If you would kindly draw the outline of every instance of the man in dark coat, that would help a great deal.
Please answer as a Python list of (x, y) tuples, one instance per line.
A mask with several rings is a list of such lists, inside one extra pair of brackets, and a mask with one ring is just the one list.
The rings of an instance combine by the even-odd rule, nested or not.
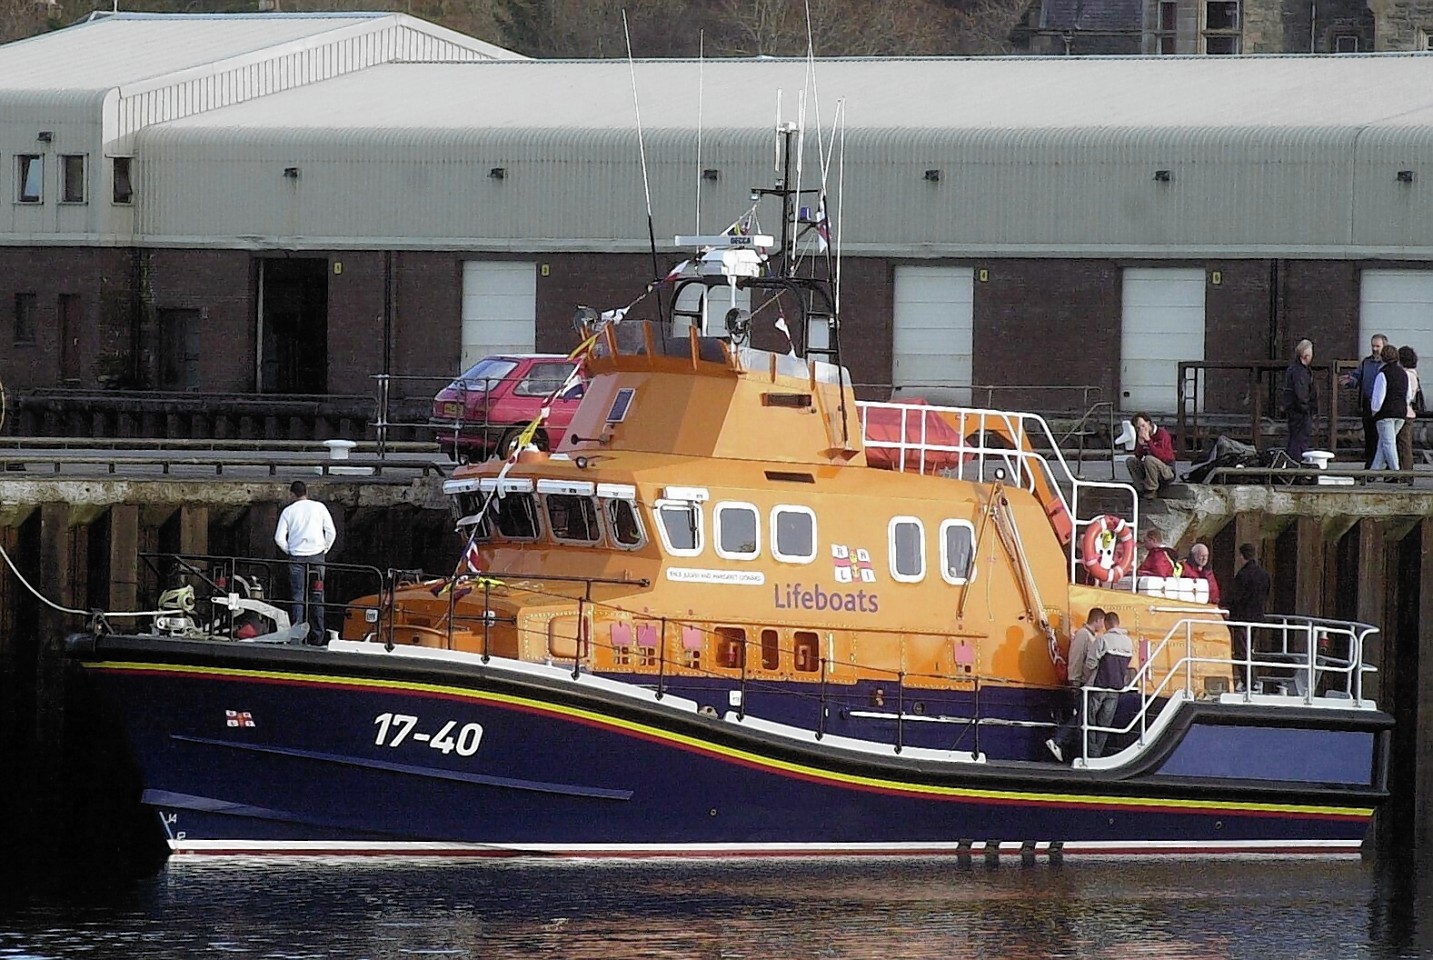
[[(1260, 622), (1264, 617), (1271, 588), (1270, 574), (1258, 562), (1254, 546), (1248, 542), (1239, 546), (1239, 552), (1245, 562), (1235, 575), (1230, 593), (1228, 609), (1232, 620), (1240, 622)], [(1240, 661), (1246, 660), (1250, 649), (1250, 631), (1243, 627), (1236, 627), (1231, 630), (1234, 660)], [(1236, 685), (1243, 685), (1243, 671), (1236, 667)]]
[(1310, 448), (1314, 432), (1318, 401), (1317, 388), (1310, 369), (1313, 353), (1313, 346), (1310, 340), (1304, 339), (1299, 341), (1294, 350), (1294, 359), (1285, 372), (1283, 396), (1288, 428), (1287, 454), (1297, 465), (1302, 465), (1303, 454)]
[(1367, 470), (1372, 463), (1376, 447), (1376, 429), (1371, 400), (1375, 379), (1382, 366), (1381, 350), (1389, 342), (1384, 334), (1375, 334), (1370, 338), (1371, 354), (1361, 360), (1357, 368), (1341, 378), (1341, 384), (1359, 389), (1360, 410), (1364, 432), (1364, 466)]

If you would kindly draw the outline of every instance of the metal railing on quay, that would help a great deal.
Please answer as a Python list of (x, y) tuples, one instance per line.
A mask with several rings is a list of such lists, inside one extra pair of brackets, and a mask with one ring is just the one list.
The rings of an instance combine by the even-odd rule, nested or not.
[[(1179, 361), (1176, 385), (1176, 449), (1186, 455), (1200, 453), (1222, 433), (1264, 449), (1267, 439), (1284, 426), (1281, 404), (1283, 375), (1290, 365), (1288, 360), (1262, 360), (1258, 361)], [(1341, 447), (1340, 438), (1359, 426), (1356, 391), (1340, 388), (1340, 378), (1358, 365), (1358, 361), (1338, 360), (1331, 362), (1314, 362), (1310, 368), (1318, 384), (1319, 408), (1315, 423), (1323, 425), (1323, 432), (1315, 431), (1317, 441), (1336, 453)], [(1210, 393), (1237, 393), (1245, 407), (1239, 412), (1221, 414), (1205, 410)], [(1351, 402), (1353, 420), (1346, 419), (1345, 412)]]
[(136, 467), (155, 467), (159, 476), (173, 477), (186, 474), (218, 477), (237, 468), (258, 471), (269, 477), (293, 473), (312, 474), (358, 480), (365, 476), (379, 478), (388, 475), (416, 472), (425, 477), (432, 473), (445, 474), (444, 464), (429, 458), (381, 458), (368, 461), (334, 460), (326, 456), (309, 459), (244, 456), (207, 458), (195, 456), (140, 455), (115, 457), (96, 452), (77, 452), (70, 455), (11, 453), (0, 450), (0, 477), (20, 467), (28, 474), (30, 467), (43, 467), (50, 475), (63, 475), (67, 468), (94, 466), (109, 476), (132, 472), (142, 477), (144, 473), (125, 469)]

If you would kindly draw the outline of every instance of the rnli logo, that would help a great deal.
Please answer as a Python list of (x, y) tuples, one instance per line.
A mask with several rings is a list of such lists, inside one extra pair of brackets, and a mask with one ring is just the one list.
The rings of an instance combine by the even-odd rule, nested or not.
[(860, 582), (865, 583), (874, 583), (876, 578), (869, 551), (863, 548), (854, 548), (841, 544), (832, 544), (832, 551), (835, 582), (840, 583)]

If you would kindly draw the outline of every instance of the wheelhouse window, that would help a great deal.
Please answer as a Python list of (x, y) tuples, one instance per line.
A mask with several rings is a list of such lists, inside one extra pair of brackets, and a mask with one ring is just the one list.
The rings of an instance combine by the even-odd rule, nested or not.
[(632, 501), (623, 499), (607, 500), (606, 509), (609, 529), (612, 542), (620, 547), (631, 549), (641, 546), (645, 539), (640, 517)]
[(658, 529), (665, 549), (672, 556), (698, 556), (703, 550), (703, 517), (700, 504), (686, 501), (659, 500), (655, 506)]
[(974, 579), (975, 573), (974, 550), (974, 526), (966, 520), (945, 520), (941, 526), (941, 570), (943, 578), (950, 584), (962, 584)]
[(900, 582), (918, 582), (925, 577), (925, 546), (923, 525), (917, 517), (896, 517), (891, 520), (889, 527), (889, 547), (890, 569), (893, 579)]
[(505, 538), (515, 540), (534, 540), (539, 537), (541, 529), (536, 498), (532, 493), (508, 493), (498, 499), (497, 503), (489, 508), (489, 515), (493, 517), (498, 531)]
[(44, 158), (40, 155), (21, 154), (16, 156), (17, 186), (16, 202), (37, 204), (43, 202)]
[(773, 508), (771, 515), (772, 542), (772, 554), (778, 561), (805, 564), (815, 560), (817, 545), (817, 530), (815, 513), (808, 507), (784, 505)]
[(559, 541), (583, 543), (596, 543), (600, 538), (600, 529), (596, 504), (592, 497), (550, 493), (545, 495), (545, 503), (552, 536)]
[(756, 506), (746, 503), (726, 502), (717, 504), (714, 510), (714, 534), (718, 556), (728, 559), (755, 559), (760, 552), (759, 515)]

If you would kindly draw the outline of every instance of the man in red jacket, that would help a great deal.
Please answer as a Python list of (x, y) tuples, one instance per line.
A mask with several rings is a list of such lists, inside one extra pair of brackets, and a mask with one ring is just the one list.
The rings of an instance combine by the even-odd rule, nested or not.
[(1147, 413), (1138, 413), (1131, 419), (1136, 433), (1136, 443), (1132, 455), (1126, 462), (1132, 482), (1141, 493), (1148, 495), (1156, 495), (1163, 484), (1173, 479), (1175, 458), (1172, 438), (1168, 431), (1154, 424)]

